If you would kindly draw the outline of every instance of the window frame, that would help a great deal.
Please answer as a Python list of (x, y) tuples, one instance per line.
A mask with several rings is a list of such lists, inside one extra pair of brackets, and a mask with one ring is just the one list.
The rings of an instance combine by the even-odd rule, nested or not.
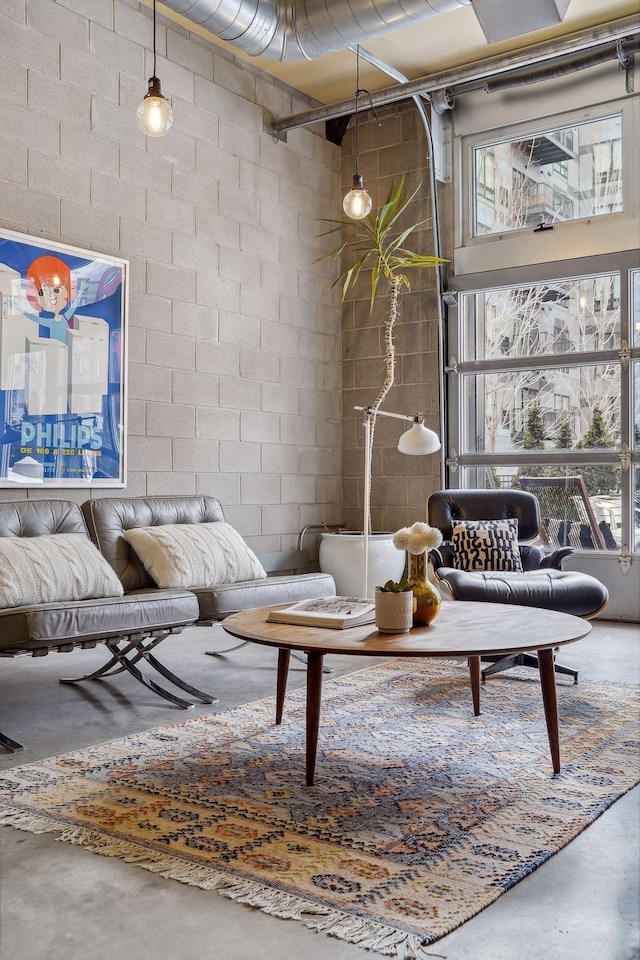
[[(576, 109), (560, 113), (549, 113), (530, 121), (522, 121), (475, 131), (456, 137), (454, 151), (457, 175), (456, 218), (454, 261), (456, 275), (488, 271), (496, 261), (505, 266), (561, 261), (567, 249), (576, 249), (589, 254), (606, 253), (637, 248), (640, 229), (640, 192), (635, 189), (634, 159), (640, 151), (640, 126), (636, 100), (628, 97), (609, 100), (594, 107)], [(622, 133), (622, 211), (553, 223), (553, 230), (537, 231), (531, 226), (501, 233), (478, 235), (474, 234), (476, 197), (474, 188), (475, 148), (528, 138), (562, 128), (617, 115), (621, 115)]]
[[(525, 275), (522, 267), (511, 267), (473, 275), (456, 277), (457, 305), (449, 307), (447, 346), (447, 430), (446, 487), (457, 487), (466, 469), (508, 466), (587, 464), (620, 466), (620, 449), (591, 451), (583, 449), (510, 452), (465, 452), (463, 441), (465, 426), (465, 399), (463, 387), (465, 374), (482, 373), (486, 371), (563, 366), (563, 359), (571, 358), (571, 365), (578, 367), (596, 363), (619, 363), (621, 368), (621, 391), (620, 426), (622, 438), (633, 439), (633, 418), (632, 371), (634, 361), (640, 362), (640, 344), (629, 348), (631, 362), (624, 365), (619, 347), (564, 355), (550, 354), (532, 357), (480, 360), (464, 359), (463, 297), (494, 289), (565, 280), (569, 278), (620, 272), (620, 339), (631, 345), (631, 285), (634, 273), (638, 268), (638, 250), (603, 256), (593, 256), (528, 266)], [(634, 449), (633, 442), (629, 442), (629, 469), (622, 471), (622, 529), (626, 532), (620, 549), (627, 545), (632, 553), (639, 553), (634, 547), (633, 526), (634, 475), (640, 468), (640, 449)]]

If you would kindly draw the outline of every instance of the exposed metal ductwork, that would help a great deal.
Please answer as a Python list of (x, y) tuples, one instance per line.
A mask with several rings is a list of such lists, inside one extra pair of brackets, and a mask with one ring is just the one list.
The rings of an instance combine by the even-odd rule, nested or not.
[(165, 6), (252, 56), (281, 60), (310, 60), (343, 49), (349, 44), (360, 43), (412, 24), (468, 5), (470, 0), (361, 0), (162, 0)]

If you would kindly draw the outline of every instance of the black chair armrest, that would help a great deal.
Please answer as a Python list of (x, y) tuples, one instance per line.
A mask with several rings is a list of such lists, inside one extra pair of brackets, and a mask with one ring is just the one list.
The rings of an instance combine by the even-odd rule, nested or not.
[(552, 551), (549, 555), (545, 557), (541, 564), (541, 568), (553, 568), (561, 570), (563, 560), (567, 557), (573, 555), (574, 549), (570, 547), (565, 547)]
[(519, 544), (519, 549), (523, 570), (526, 572), (539, 569), (543, 563), (544, 559), (544, 552), (542, 548), (536, 545), (526, 544)]
[(435, 548), (431, 548), (429, 555), (429, 558), (433, 566), (433, 569), (436, 570), (444, 566), (444, 562), (443, 557), (439, 549)]

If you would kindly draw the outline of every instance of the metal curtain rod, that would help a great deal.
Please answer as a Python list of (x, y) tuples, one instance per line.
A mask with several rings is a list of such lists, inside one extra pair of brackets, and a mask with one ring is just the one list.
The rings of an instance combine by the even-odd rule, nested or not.
[[(640, 16), (632, 15), (609, 23), (579, 31), (563, 38), (534, 45), (520, 52), (497, 56), (426, 76), (376, 91), (371, 94), (372, 106), (379, 106), (397, 102), (411, 97), (457, 84), (479, 80), (555, 58), (585, 51), (612, 41), (625, 38), (640, 32)], [(275, 135), (283, 134), (288, 130), (320, 121), (332, 119), (355, 112), (355, 98), (335, 104), (317, 108), (273, 121), (268, 129)]]

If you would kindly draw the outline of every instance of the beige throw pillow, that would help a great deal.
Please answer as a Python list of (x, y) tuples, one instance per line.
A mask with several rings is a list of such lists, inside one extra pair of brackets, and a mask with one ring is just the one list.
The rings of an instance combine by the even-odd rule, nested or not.
[(236, 530), (224, 521), (206, 523), (184, 524), (168, 524), (127, 530), (123, 535), (139, 558), (146, 570), (160, 588), (190, 588), (266, 578), (267, 574), (256, 556)]
[(92, 542), (80, 534), (53, 534), (31, 537), (0, 537), (0, 607), (12, 607), (110, 597), (123, 596), (123, 586), (113, 570)]

